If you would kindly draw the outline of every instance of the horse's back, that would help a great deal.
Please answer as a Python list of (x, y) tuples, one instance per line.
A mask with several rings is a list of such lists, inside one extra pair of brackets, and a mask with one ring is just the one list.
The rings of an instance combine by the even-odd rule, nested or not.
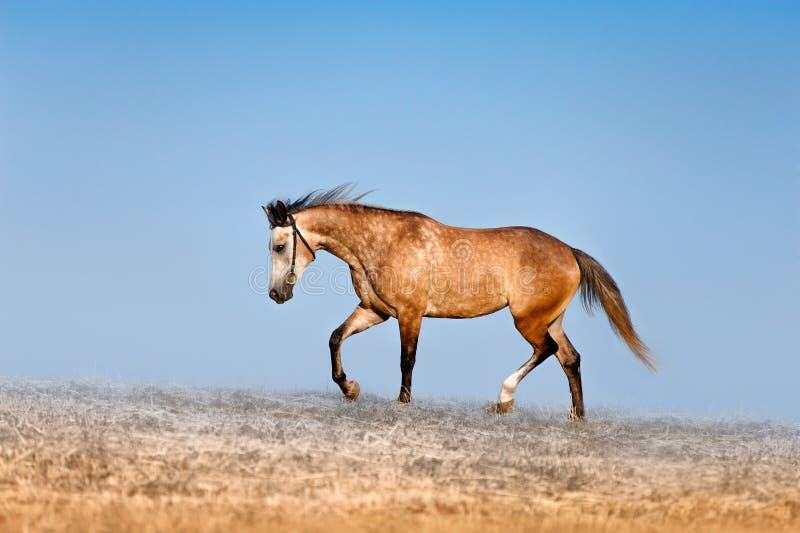
[(428, 218), (423, 229), (426, 253), (422, 254), (429, 265), (433, 265), (427, 312), (427, 316), (476, 316), (496, 311), (508, 305), (513, 307), (528, 306), (545, 309), (565, 307), (576, 291), (580, 280), (580, 272), (571, 248), (553, 236), (534, 228), (520, 226), (482, 229), (447, 226)]
[(561, 268), (574, 266), (577, 270), (577, 264), (571, 247), (552, 235), (533, 227), (521, 226), (513, 226), (493, 228), (462, 228), (442, 225), (445, 229), (442, 233), (444, 246), (462, 245), (471, 248), (473, 252), (481, 254), (489, 263), (495, 262), (519, 261), (521, 266), (537, 265), (541, 267), (552, 264)]

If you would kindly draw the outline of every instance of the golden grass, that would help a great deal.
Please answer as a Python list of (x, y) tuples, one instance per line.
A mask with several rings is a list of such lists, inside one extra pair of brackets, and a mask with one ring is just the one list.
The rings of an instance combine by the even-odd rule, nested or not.
[(797, 425), (737, 420), (702, 420), (672, 417), (635, 417), (593, 412), (586, 423), (568, 423), (564, 414), (523, 409), (510, 416), (489, 415), (472, 402), (415, 401), (413, 407), (399, 407), (392, 401), (368, 396), (351, 405), (332, 394), (281, 394), (251, 391), (0, 381), (0, 530), (141, 531), (224, 531), (273, 530), (327, 531), (663, 531), (800, 531), (800, 429)]

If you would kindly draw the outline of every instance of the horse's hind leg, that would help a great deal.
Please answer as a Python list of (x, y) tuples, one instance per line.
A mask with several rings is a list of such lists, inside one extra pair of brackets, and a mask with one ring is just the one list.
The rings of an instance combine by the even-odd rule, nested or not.
[(558, 350), (558, 345), (548, 332), (547, 325), (528, 318), (514, 316), (515, 324), (518, 330), (532, 346), (534, 350), (533, 356), (516, 371), (506, 378), (503, 382), (496, 409), (498, 413), (508, 412), (514, 405), (513, 395), (521, 380), (537, 366)]
[(341, 362), (340, 349), (342, 342), (351, 335), (358, 333), (384, 321), (389, 317), (379, 314), (374, 311), (359, 305), (353, 312), (330, 336), (329, 345), (331, 358), (332, 378), (340, 387), (345, 397), (351, 400), (356, 400), (360, 392), (360, 387), (357, 381), (348, 381)]
[(570, 418), (580, 421), (584, 416), (584, 407), (580, 369), (580, 355), (570, 342), (563, 330), (562, 323), (564, 314), (562, 313), (548, 329), (549, 333), (555, 340), (559, 347), (556, 356), (560, 363), (568, 379), (572, 398), (572, 408), (570, 414)]
[(400, 364), (402, 377), (401, 380), (401, 387), (397, 402), (401, 404), (408, 404), (411, 400), (411, 388), (413, 368), (415, 364), (418, 339), (422, 318), (422, 313), (418, 314), (406, 312), (404, 313), (398, 313), (398, 321), (401, 339), (401, 353)]

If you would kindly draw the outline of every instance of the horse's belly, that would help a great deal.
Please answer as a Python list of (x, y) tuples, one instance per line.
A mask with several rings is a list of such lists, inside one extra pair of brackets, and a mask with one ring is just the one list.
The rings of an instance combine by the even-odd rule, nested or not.
[(446, 294), (441, 297), (430, 299), (426, 308), (425, 316), (439, 318), (469, 318), (481, 316), (495, 312), (507, 306), (509, 301), (502, 295), (459, 294), (455, 293)]

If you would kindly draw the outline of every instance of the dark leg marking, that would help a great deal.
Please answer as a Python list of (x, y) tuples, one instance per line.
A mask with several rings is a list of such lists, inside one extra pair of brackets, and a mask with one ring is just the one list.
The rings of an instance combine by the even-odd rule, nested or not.
[(398, 316), (401, 340), (401, 349), (400, 366), (402, 375), (400, 392), (397, 401), (402, 404), (408, 404), (411, 400), (412, 374), (416, 359), (416, 354), (418, 339), (422, 317), (418, 316), (407, 317), (405, 316)]
[(562, 331), (563, 338), (561, 339), (560, 348), (556, 355), (566, 375), (568, 380), (572, 398), (572, 408), (570, 414), (570, 418), (576, 420), (584, 419), (585, 414), (580, 369), (580, 355)]
[(389, 318), (359, 305), (348, 318), (337, 328), (333, 331), (329, 339), (332, 379), (338, 385), (347, 399), (356, 400), (360, 393), (360, 385), (355, 381), (348, 381), (342, 366), (340, 350), (342, 342), (350, 336), (365, 330), (384, 321)]

